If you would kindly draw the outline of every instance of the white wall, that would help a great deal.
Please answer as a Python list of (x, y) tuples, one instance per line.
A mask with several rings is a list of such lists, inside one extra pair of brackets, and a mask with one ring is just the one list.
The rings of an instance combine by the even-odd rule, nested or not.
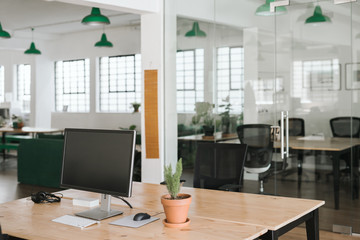
[(140, 117), (141, 113), (90, 113), (58, 113), (54, 112), (52, 115), (52, 127), (57, 128), (73, 127), (76, 128), (104, 128), (111, 129), (128, 128), (132, 125), (137, 125), (136, 129), (138, 132), (141, 128), (141, 121)]

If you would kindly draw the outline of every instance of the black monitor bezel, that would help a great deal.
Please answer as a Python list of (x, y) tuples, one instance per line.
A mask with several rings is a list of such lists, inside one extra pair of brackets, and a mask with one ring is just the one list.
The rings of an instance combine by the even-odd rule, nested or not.
[[(132, 184), (134, 159), (135, 153), (136, 131), (134, 130), (119, 130), (99, 129), (95, 129), (73, 128), (65, 128), (64, 133), (64, 141), (63, 154), (62, 165), (60, 185), (61, 188), (71, 188), (75, 189), (88, 191), (95, 192), (99, 193), (125, 197), (131, 197), (132, 193)], [(69, 132), (88, 132), (107, 133), (109, 132), (123, 134), (132, 134), (133, 136), (132, 152), (130, 168), (129, 191), (124, 193), (120, 192), (108, 191), (100, 189), (92, 188), (68, 184), (64, 184), (63, 181), (64, 166), (66, 154), (66, 149), (67, 133)]]

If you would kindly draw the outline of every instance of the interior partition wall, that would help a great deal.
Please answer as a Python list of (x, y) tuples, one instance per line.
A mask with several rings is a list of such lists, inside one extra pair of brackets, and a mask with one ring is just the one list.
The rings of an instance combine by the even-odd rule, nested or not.
[[(268, 124), (272, 126), (274, 144), (272, 158), (273, 171), (264, 178), (264, 193), (282, 196), (326, 200), (326, 205), (320, 209), (320, 228), (329, 231), (337, 231), (339, 225), (351, 227), (353, 232), (360, 232), (359, 191), (358, 165), (359, 159), (358, 148), (360, 127), (355, 120), (360, 117), (360, 65), (359, 61), (360, 23), (360, 2), (324, 0), (291, 1), (283, 6), (277, 7), (275, 12), (271, 12), (267, 3), (285, 1), (245, 0), (241, 1), (231, 0), (183, 0), (170, 2), (176, 27), (176, 49), (165, 50), (165, 56), (173, 56), (177, 70), (166, 76), (176, 80), (176, 100), (178, 135), (178, 158), (183, 158), (185, 185), (192, 186), (197, 144), (202, 141), (219, 142), (239, 142), (236, 130), (238, 126), (245, 124)], [(259, 175), (245, 172), (241, 192), (259, 193)], [(294, 132), (296, 118), (303, 123), (303, 130), (298, 133)], [(330, 120), (343, 117), (337, 125), (341, 129), (335, 130), (331, 127)], [(281, 137), (289, 146), (289, 151), (285, 146), (281, 146)], [(285, 118), (281, 127), (281, 116)], [(287, 118), (290, 123), (286, 129)], [(285, 136), (289, 129), (289, 138)], [(281, 149), (285, 152), (283, 157)]]

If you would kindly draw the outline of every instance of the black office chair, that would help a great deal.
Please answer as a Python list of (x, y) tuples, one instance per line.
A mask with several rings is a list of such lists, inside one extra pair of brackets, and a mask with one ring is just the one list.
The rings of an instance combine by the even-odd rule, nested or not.
[(240, 191), (244, 162), (247, 150), (247, 144), (237, 144), (215, 143), (199, 142), (197, 148), (193, 186), (196, 188), (215, 189), (229, 191)]
[[(356, 117), (338, 117), (330, 119), (331, 132), (332, 130), (333, 137), (354, 138), (359, 138), (360, 136), (360, 118)], [(340, 156), (340, 159), (344, 160), (346, 164), (346, 165), (345, 169), (340, 170), (341, 173), (345, 175), (350, 175), (351, 171), (351, 152), (344, 154)], [(328, 181), (328, 177), (334, 173), (331, 172), (326, 175)], [(354, 159), (355, 163), (359, 159)]]
[(278, 163), (272, 161), (273, 149), (273, 143), (271, 137), (271, 125), (263, 124), (246, 124), (238, 126), (237, 131), (239, 139), (242, 144), (247, 144), (248, 148), (247, 155), (244, 166), (244, 170), (250, 173), (255, 173), (259, 174), (260, 186), (260, 193), (264, 193), (264, 188), (263, 184), (265, 179), (272, 174), (284, 169), (286, 166), (285, 162)]

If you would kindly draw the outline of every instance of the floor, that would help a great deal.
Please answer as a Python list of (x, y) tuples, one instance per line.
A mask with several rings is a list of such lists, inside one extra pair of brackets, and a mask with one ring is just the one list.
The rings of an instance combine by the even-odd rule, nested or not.
[[(18, 184), (17, 179), (17, 163), (16, 158), (11, 158), (4, 162), (0, 162), (0, 203), (14, 200), (20, 198), (29, 197), (33, 193), (40, 191), (44, 191), (53, 192), (58, 190), (58, 189), (35, 186), (32, 185)], [(289, 181), (285, 181), (282, 185), (277, 187), (277, 189), (287, 189), (286, 194), (291, 194), (295, 197), (309, 197), (318, 192), (319, 198), (320, 199), (322, 195), (321, 187), (317, 186), (315, 191), (313, 185), (310, 183), (304, 183), (300, 191), (294, 190), (294, 182)], [(344, 209), (338, 212), (332, 209), (330, 201), (326, 206), (321, 208), (320, 215), (320, 223), (321, 229), (326, 229), (328, 225), (334, 221), (336, 214), (336, 218), (347, 217), (348, 212), (353, 208)], [(295, 240), (306, 239), (306, 232), (304, 227), (298, 227), (281, 237), (282, 240)], [(360, 238), (347, 236), (334, 233), (327, 231), (320, 231), (320, 239), (325, 240), (336, 240), (340, 239), (347, 240), (356, 240)], [(257, 192), (258, 183), (254, 181), (246, 181), (244, 186), (246, 186), (244, 190), (250, 192)], [(184, 171), (183, 178), (187, 179), (185, 185), (192, 185), (192, 171), (185, 169)], [(265, 185), (265, 189), (273, 189), (274, 187), (272, 181), (268, 181)], [(280, 194), (285, 194), (283, 191), (279, 191)]]

